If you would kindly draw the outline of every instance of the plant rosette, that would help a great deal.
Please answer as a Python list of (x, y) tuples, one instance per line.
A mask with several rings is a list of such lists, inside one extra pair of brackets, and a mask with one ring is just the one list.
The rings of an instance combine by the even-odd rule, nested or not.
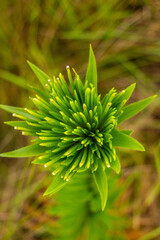
[(57, 78), (51, 78), (33, 64), (29, 62), (31, 68), (41, 83), (44, 88), (44, 91), (35, 88), (31, 88), (36, 92), (36, 97), (32, 99), (35, 106), (33, 110), (25, 108), (13, 107), (5, 105), (0, 105), (1, 108), (12, 113), (13, 116), (22, 120), (4, 122), (18, 130), (21, 130), (23, 135), (28, 135), (36, 137), (31, 145), (9, 152), (0, 154), (1, 157), (28, 157), (37, 156), (33, 163), (43, 165), (49, 169), (54, 176), (53, 181), (44, 194), (49, 195), (53, 194), (63, 188), (72, 178), (77, 172), (90, 171), (96, 183), (101, 199), (101, 206), (103, 211), (106, 205), (108, 192), (106, 168), (111, 168), (118, 173), (120, 172), (120, 164), (115, 147), (121, 147), (133, 150), (144, 151), (144, 147), (136, 140), (130, 136), (133, 131), (125, 130), (118, 130), (117, 125), (138, 113), (151, 103), (156, 96), (153, 96), (129, 105), (125, 106), (135, 87), (134, 83), (126, 89), (118, 93), (113, 87), (101, 100), (101, 95), (98, 95), (97, 88), (97, 70), (95, 57), (91, 46), (90, 45), (89, 61), (84, 85), (79, 76), (73, 68), (74, 78), (72, 75), (69, 66), (66, 67), (69, 82), (69, 86), (61, 72)]

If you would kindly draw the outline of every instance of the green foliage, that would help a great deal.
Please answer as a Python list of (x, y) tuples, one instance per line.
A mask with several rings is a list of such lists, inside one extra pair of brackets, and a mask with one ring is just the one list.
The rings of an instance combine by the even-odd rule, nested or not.
[(59, 173), (54, 179), (54, 180), (50, 186), (49, 187), (44, 194), (45, 195), (49, 195), (53, 194), (57, 192), (64, 187), (67, 183), (67, 182), (66, 180), (65, 182)]
[(44, 153), (44, 152), (46, 149), (46, 148), (41, 146), (38, 144), (34, 144), (27, 146), (13, 151), (5, 153), (2, 153), (0, 156), (2, 157), (15, 158), (30, 157), (38, 155)]
[(44, 88), (45, 88), (45, 84), (49, 83), (48, 82), (49, 76), (46, 75), (46, 74), (33, 64), (28, 61), (28, 63), (31, 68), (37, 77)]
[(133, 138), (129, 136), (126, 134), (122, 133), (122, 132), (115, 129), (112, 130), (112, 135), (113, 139), (112, 140), (113, 146), (123, 147), (126, 148), (134, 150), (143, 151), (144, 151), (144, 147), (137, 141)]
[[(80, 173), (76, 174), (72, 181), (69, 182), (58, 194), (53, 200), (57, 202), (52, 206), (46, 206), (46, 210), (50, 215), (55, 217), (59, 219), (58, 224), (58, 229), (52, 227), (52, 225), (48, 224), (45, 229), (44, 234), (48, 235), (48, 239), (75, 240), (79, 239), (92, 240), (110, 240), (118, 238), (119, 239), (126, 239), (125, 235), (125, 230), (129, 224), (129, 219), (127, 216), (122, 218), (120, 209), (116, 209), (115, 205), (117, 201), (123, 194), (124, 190), (131, 184), (133, 180), (131, 175), (126, 181), (126, 183), (120, 184), (119, 181), (120, 176), (112, 177), (111, 170), (107, 169), (108, 182), (110, 191), (108, 198), (108, 207), (105, 207), (104, 211), (101, 211), (101, 205), (98, 193), (96, 190), (94, 181), (89, 172)], [(124, 208), (125, 202), (123, 206)]]
[(52, 81), (48, 76), (32, 64), (29, 64), (47, 92), (37, 91), (38, 95), (32, 100), (37, 109), (35, 110), (24, 109), (2, 105), (0, 107), (5, 110), (13, 113), (13, 116), (25, 121), (21, 124), (12, 121), (10, 124), (16, 128), (14, 129), (22, 130), (24, 135), (29, 135), (37, 137), (34, 145), (10, 152), (0, 154), (1, 157), (25, 157), (43, 154), (33, 162), (37, 164), (44, 164), (44, 166), (49, 168), (53, 175), (57, 175), (50, 186), (45, 193), (45, 195), (54, 193), (60, 190), (77, 172), (81, 172), (89, 170), (93, 173), (94, 178), (101, 197), (101, 202), (102, 210), (104, 210), (107, 201), (108, 189), (107, 185), (106, 168), (110, 167), (119, 174), (120, 170), (120, 164), (116, 153), (115, 146), (127, 148), (134, 150), (144, 151), (143, 146), (130, 136), (122, 132), (115, 129), (118, 123), (137, 113), (148, 105), (154, 98), (154, 96), (123, 108), (124, 105), (130, 97), (135, 85), (132, 85), (118, 94), (115, 89), (111, 89), (100, 102), (100, 95), (97, 94), (97, 74), (96, 63), (92, 48), (90, 48), (89, 60), (85, 83), (83, 84), (78, 75), (74, 69), (75, 77), (74, 82), (68, 65), (67, 67), (68, 77), (71, 85), (72, 91), (68, 86), (62, 74), (56, 79), (55, 76)]
[(103, 168), (99, 165), (98, 169), (96, 170), (98, 171), (93, 172), (93, 176), (94, 176), (97, 187), (101, 197), (101, 205), (103, 211), (106, 205), (107, 200), (108, 192), (107, 177), (105, 171), (103, 171)]
[(97, 69), (95, 57), (91, 46), (90, 44), (90, 48), (89, 59), (88, 66), (86, 76), (86, 81), (88, 81), (88, 85), (90, 88), (90, 84), (94, 84), (93, 85), (97, 90)]
[[(99, 91), (103, 94), (114, 85), (121, 90), (131, 83), (136, 82), (137, 86), (131, 101), (152, 95), (156, 92), (159, 86), (159, 64), (160, 60), (159, 27), (159, 1), (142, 0), (117, 1), (109, 0), (92, 1), (88, 0), (82, 1), (73, 1), (63, 0), (57, 1), (49, 0), (43, 1), (39, 0), (35, 1), (29, 0), (25, 1), (25, 8), (22, 1), (0, 1), (0, 42), (1, 46), (0, 51), (0, 103), (15, 106), (32, 106), (27, 97), (33, 93), (23, 89), (27, 82), (31, 84), (36, 81), (30, 69), (26, 67), (26, 58), (34, 63), (50, 75), (59, 73), (68, 64), (77, 68), (81, 76), (84, 76), (87, 63), (87, 52), (88, 44), (92, 42), (96, 55), (98, 66)], [(129, 191), (124, 192), (123, 196), (128, 196), (127, 213), (124, 209), (124, 202), (119, 201), (112, 211), (113, 215), (121, 208), (121, 217), (118, 222), (113, 222), (105, 216), (106, 222), (112, 223), (112, 227), (116, 229), (123, 222), (124, 216), (133, 216), (126, 220), (134, 224), (127, 228), (128, 237), (137, 239), (141, 236), (159, 226), (159, 218), (157, 214), (159, 207), (158, 197), (160, 192), (158, 175), (155, 170), (153, 155), (159, 140), (159, 109), (157, 100), (148, 109), (132, 120), (124, 123), (123, 127), (127, 129), (134, 128), (137, 139), (141, 139), (146, 147), (146, 153), (127, 151), (118, 148), (118, 154), (121, 160), (123, 175), (120, 181), (128, 175), (136, 174), (134, 184)], [(50, 177), (42, 167), (31, 165), (37, 172), (31, 171), (27, 165), (26, 175), (22, 169), (23, 163), (30, 163), (30, 159), (11, 161), (7, 159), (1, 159), (0, 164), (1, 173), (0, 184), (0, 210), (1, 214), (0, 221), (1, 230), (0, 234), (3, 240), (32, 239), (48, 239), (39, 229), (40, 225), (44, 228), (51, 221), (43, 211), (45, 205), (49, 205), (48, 200), (41, 195), (45, 188), (41, 187), (45, 179)], [(3, 126), (2, 121), (8, 119), (8, 113), (0, 110), (1, 122), (1, 133), (0, 152), (7, 151), (9, 146), (13, 149), (26, 144), (26, 137), (21, 136), (19, 132), (15, 132), (7, 126)], [(121, 239), (121, 231), (116, 234), (107, 236), (107, 240)], [(15, 174), (22, 187), (20, 188), (13, 184)], [(37, 178), (41, 179), (40, 188), (33, 188)], [(52, 230), (59, 220), (52, 215)], [(118, 185), (109, 185), (109, 198), (112, 194), (112, 190)], [(97, 236), (95, 223), (91, 231)], [(32, 182), (28, 181), (30, 172), (33, 176)], [(70, 210), (74, 200), (66, 205)], [(153, 232), (151, 239), (159, 239)], [(156, 158), (159, 164), (159, 151), (157, 151)], [(53, 181), (52, 175), (46, 186)], [(53, 208), (56, 195), (53, 195)], [(27, 76), (28, 81), (22, 81)], [(117, 175), (113, 173), (113, 180)], [(107, 206), (110, 207), (108, 198)], [(54, 234), (50, 238), (54, 240)], [(81, 239), (85, 240), (85, 234)], [(56, 227), (54, 232), (59, 231)], [(18, 79), (17, 75), (23, 77)], [(24, 203), (24, 196), (27, 196)], [(107, 224), (106, 229), (109, 232)], [(16, 84), (22, 88), (17, 87)]]
[(130, 106), (127, 106), (123, 108), (123, 112), (119, 118), (118, 123), (119, 123), (128, 119), (135, 115), (141, 111), (152, 102), (157, 95), (150, 97), (145, 99), (129, 105)]
[[(13, 113), (12, 115), (13, 117), (17, 117), (24, 120), (36, 121), (39, 119), (37, 118), (33, 115), (27, 112), (26, 111), (26, 110), (19, 107), (15, 107), (4, 105), (0, 105), (0, 108), (8, 112)], [(16, 125), (15, 126), (16, 128)]]

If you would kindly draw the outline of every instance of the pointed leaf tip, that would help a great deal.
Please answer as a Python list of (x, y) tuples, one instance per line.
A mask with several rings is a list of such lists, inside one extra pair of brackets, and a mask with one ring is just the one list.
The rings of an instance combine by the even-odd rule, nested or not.
[(115, 129), (113, 129), (111, 133), (112, 137), (113, 137), (112, 142), (113, 146), (128, 148), (128, 149), (140, 151), (145, 151), (144, 147), (135, 139), (127, 135), (122, 132)]
[(137, 114), (150, 104), (155, 98), (158, 95), (155, 95), (147, 98), (134, 103), (126, 106), (126, 107), (123, 108), (123, 112), (120, 116), (118, 120), (118, 124), (128, 119)]
[(110, 163), (111, 168), (118, 174), (120, 173), (121, 167), (118, 156), (117, 156), (115, 160)]
[(86, 77), (86, 81), (88, 81), (88, 85), (87, 87), (89, 86), (90, 88), (90, 83), (94, 85), (93, 86), (97, 89), (97, 69), (95, 56), (91, 45), (90, 43), (89, 58), (87, 72)]
[(27, 62), (32, 70), (35, 74), (41, 83), (44, 88), (46, 89), (45, 83), (46, 84), (48, 84), (48, 79), (50, 79), (50, 77), (36, 66), (30, 62), (28, 60)]
[(124, 92), (119, 99), (119, 102), (121, 99), (121, 101), (125, 100), (125, 103), (124, 104), (128, 101), (132, 94), (135, 88), (136, 84), (135, 82), (134, 84), (132, 84), (124, 90), (123, 89)]
[(91, 51), (94, 55), (92, 45), (90, 43), (89, 47), (90, 53)]

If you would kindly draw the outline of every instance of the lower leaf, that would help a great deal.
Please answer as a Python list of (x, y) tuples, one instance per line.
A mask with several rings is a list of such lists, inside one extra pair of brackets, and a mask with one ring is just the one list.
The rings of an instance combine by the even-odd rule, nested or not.
[(51, 195), (57, 192), (63, 188), (68, 182), (63, 179), (62, 179), (60, 175), (56, 175), (58, 176), (54, 177), (54, 179), (52, 183), (46, 191), (45, 190), (44, 196), (47, 195)]
[(98, 190), (100, 194), (101, 200), (101, 207), (103, 211), (106, 205), (108, 194), (108, 188), (107, 177), (105, 171), (103, 171), (103, 169), (101, 165), (99, 164), (97, 171), (93, 172), (94, 179), (97, 186)]
[(115, 129), (113, 129), (111, 133), (112, 137), (113, 137), (112, 142), (113, 146), (123, 147), (126, 148), (134, 150), (143, 151), (145, 151), (144, 147), (136, 140), (133, 138), (123, 133), (122, 132)]
[(16, 150), (4, 153), (1, 153), (0, 156), (1, 157), (18, 158), (25, 157), (30, 157), (42, 154), (43, 153), (46, 151), (46, 147), (43, 147), (38, 144), (32, 144), (34, 145), (30, 145)]

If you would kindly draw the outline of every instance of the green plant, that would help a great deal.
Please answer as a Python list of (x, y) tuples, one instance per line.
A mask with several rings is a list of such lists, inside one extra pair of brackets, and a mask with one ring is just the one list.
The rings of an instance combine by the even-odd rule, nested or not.
[(91, 46), (90, 48), (89, 60), (85, 83), (83, 84), (79, 76), (73, 68), (75, 79), (73, 79), (68, 65), (67, 72), (71, 88), (70, 89), (61, 73), (58, 78), (52, 79), (34, 65), (30, 63), (29, 64), (45, 89), (45, 92), (39, 89), (33, 88), (37, 93), (36, 98), (31, 99), (37, 108), (32, 110), (2, 105), (0, 107), (5, 110), (13, 113), (13, 116), (21, 119), (24, 121), (10, 121), (5, 123), (15, 127), (15, 129), (22, 130), (24, 135), (35, 136), (34, 143), (26, 147), (6, 153), (0, 154), (1, 157), (28, 157), (42, 155), (34, 160), (33, 163), (38, 164), (44, 164), (55, 176), (52, 183), (45, 193), (45, 195), (50, 195), (62, 189), (75, 174), (86, 171), (89, 172), (94, 179), (101, 198), (101, 207), (103, 211), (105, 207), (108, 193), (106, 168), (110, 167), (119, 174), (120, 170), (120, 165), (118, 157), (116, 153), (115, 147), (123, 147), (134, 150), (144, 151), (143, 146), (129, 135), (133, 132), (126, 130), (121, 131), (116, 129), (117, 125), (138, 113), (150, 103), (151, 103), (155, 96), (142, 100), (124, 107), (125, 104), (130, 97), (135, 87), (134, 83), (126, 89), (118, 93), (112, 88), (100, 102), (100, 96), (97, 92), (97, 74), (96, 61)]
[(123, 205), (121, 206), (117, 205), (118, 201), (122, 198), (126, 189), (132, 184), (135, 177), (132, 173), (125, 181), (120, 182), (121, 176), (113, 174), (110, 168), (107, 169), (108, 184), (110, 188), (110, 192), (108, 197), (108, 201), (104, 211), (101, 211), (101, 207), (100, 202), (99, 195), (94, 183), (92, 176), (88, 172), (80, 173), (76, 174), (74, 178), (56, 195), (49, 206), (47, 206), (45, 211), (51, 216), (57, 219), (57, 224), (54, 228), (52, 223), (47, 223), (44, 228), (43, 236), (44, 236), (48, 239), (74, 240), (77, 239), (94, 240), (98, 240), (127, 239), (126, 233), (126, 229), (130, 226), (130, 220), (127, 214), (124, 215), (127, 205), (127, 201), (123, 201)]

